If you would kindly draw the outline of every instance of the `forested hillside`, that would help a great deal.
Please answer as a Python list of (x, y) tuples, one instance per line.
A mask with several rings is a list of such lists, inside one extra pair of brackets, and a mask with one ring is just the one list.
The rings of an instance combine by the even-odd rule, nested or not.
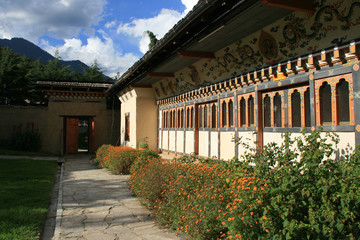
[(15, 105), (36, 104), (41, 104), (44, 102), (43, 95), (36, 90), (36, 81), (46, 80), (47, 81), (81, 81), (104, 82), (109, 82), (110, 79), (103, 74), (101, 69), (95, 61), (89, 68), (84, 68), (84, 73), (80, 73), (75, 71), (70, 71), (68, 66), (64, 67), (61, 63), (60, 57), (56, 56), (46, 64), (42, 64), (39, 60), (34, 60), (17, 54), (8, 48), (6, 47), (0, 47), (0, 104), (11, 104)]
[[(25, 56), (31, 59), (35, 60), (39, 60), (42, 64), (47, 64), (48, 62), (49, 61), (54, 59), (54, 56), (53, 56), (41, 48), (29, 41), (25, 39), (21, 38), (14, 38), (10, 39), (0, 39), (0, 46), (3, 47), (7, 47), (16, 53), (22, 56)], [(87, 68), (88, 66), (82, 62), (78, 60), (68, 61), (60, 60), (60, 63), (64, 66), (69, 66), (69, 69), (73, 71), (78, 71), (76, 72), (84, 73), (84, 68)]]

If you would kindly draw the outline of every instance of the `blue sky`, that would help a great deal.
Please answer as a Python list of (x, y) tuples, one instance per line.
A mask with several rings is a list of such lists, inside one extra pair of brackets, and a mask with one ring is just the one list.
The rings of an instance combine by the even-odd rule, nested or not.
[(148, 50), (149, 38), (143, 34), (147, 30), (153, 31), (159, 39), (178, 21), (190, 11), (198, 0), (154, 0), (148, 1), (122, 0), (5, 0), (0, 0), (0, 38), (22, 37), (36, 44), (53, 55), (57, 52), (63, 60), (80, 60), (89, 65), (96, 60), (108, 76), (114, 76), (118, 73), (122, 74)]

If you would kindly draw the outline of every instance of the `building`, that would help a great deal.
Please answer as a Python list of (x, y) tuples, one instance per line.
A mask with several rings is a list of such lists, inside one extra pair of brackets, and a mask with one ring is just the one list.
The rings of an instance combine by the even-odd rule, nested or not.
[(0, 106), (1, 117), (0, 120), (0, 129), (1, 135), (0, 140), (5, 141), (11, 141), (14, 128), (25, 128), (30, 126), (36, 126), (40, 134), (42, 145), (40, 150), (60, 155), (81, 152), (87, 152), (92, 153), (103, 144), (117, 144), (119, 136), (119, 117), (119, 110), (107, 106), (106, 100), (108, 96), (106, 90), (112, 85), (108, 83), (78, 82), (69, 82), (37, 81), (37, 88), (43, 91), (48, 100), (47, 106), (22, 106), (4, 105)]
[(337, 133), (340, 137), (339, 150), (352, 149), (360, 142), (360, 75), (359, 70), (360, 0), (301, 0), (243, 0), (239, 1), (223, 0), (200, 0), (191, 12), (174, 26), (165, 36), (121, 77), (107, 92), (117, 94), (121, 102), (121, 145), (137, 147), (139, 142), (148, 140), (150, 148), (178, 156), (194, 154), (201, 156), (228, 159), (243, 154), (245, 150), (243, 146), (234, 144), (233, 138), (237, 137), (252, 147), (261, 147), (270, 142), (280, 142), (282, 133), (287, 131), (298, 137), (303, 128), (308, 132), (320, 129)]

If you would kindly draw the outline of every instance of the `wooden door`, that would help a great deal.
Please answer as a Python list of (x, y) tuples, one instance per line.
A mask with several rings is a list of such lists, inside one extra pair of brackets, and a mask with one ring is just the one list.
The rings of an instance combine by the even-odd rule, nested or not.
[(71, 153), (77, 153), (78, 151), (78, 135), (79, 128), (78, 130), (79, 120), (76, 118), (66, 118), (66, 146), (65, 150), (66, 154)]

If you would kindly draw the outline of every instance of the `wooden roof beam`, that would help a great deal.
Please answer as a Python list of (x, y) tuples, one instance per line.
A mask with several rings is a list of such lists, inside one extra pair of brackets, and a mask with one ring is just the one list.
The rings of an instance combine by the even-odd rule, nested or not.
[(178, 53), (181, 57), (186, 58), (209, 59), (215, 59), (215, 57), (214, 53), (204, 52), (199, 52), (187, 51), (182, 50), (178, 51)]
[(175, 77), (174, 74), (175, 73), (171, 73), (157, 72), (149, 72), (148, 71), (147, 76), (152, 77), (164, 78), (169, 77)]
[(310, 14), (314, 14), (315, 10), (312, 1), (308, 0), (300, 0), (302, 1), (296, 0), (262, 0), (263, 3), (268, 6), (276, 7), (281, 8), (298, 11), (305, 12)]

